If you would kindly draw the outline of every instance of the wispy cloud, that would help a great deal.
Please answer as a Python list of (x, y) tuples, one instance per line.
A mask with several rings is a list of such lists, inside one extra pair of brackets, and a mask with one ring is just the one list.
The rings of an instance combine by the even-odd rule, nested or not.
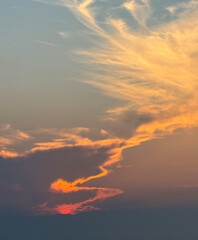
[(69, 37), (69, 33), (67, 32), (58, 32), (58, 33), (63, 39), (67, 39)]
[(100, 210), (99, 208), (92, 206), (94, 205), (89, 205), (92, 203), (101, 200), (105, 200), (106, 198), (113, 197), (119, 194), (123, 193), (123, 191), (118, 189), (99, 188), (97, 191), (96, 196), (87, 200), (78, 203), (70, 204), (66, 204), (58, 205), (55, 207), (48, 207), (47, 203), (45, 203), (34, 208), (33, 209), (35, 214), (71, 214), (71, 215), (92, 210)]
[(44, 41), (36, 40), (35, 39), (35, 43), (36, 43), (48, 46), (53, 47), (57, 47), (58, 45), (53, 43)]
[[(109, 119), (113, 119), (130, 111), (135, 111), (140, 114), (145, 114), (152, 115), (155, 122), (144, 125), (137, 129), (137, 133), (143, 130), (149, 132), (164, 131), (165, 134), (174, 131), (174, 129), (182, 127), (191, 127), (197, 125), (197, 70), (196, 66), (198, 58), (196, 53), (197, 51), (197, 34), (196, 27), (198, 24), (197, 18), (198, 6), (196, 1), (178, 4), (174, 7), (182, 6), (183, 11), (179, 13), (176, 20), (149, 28), (149, 21), (154, 17), (149, 0), (140, 2), (136, 1), (125, 2), (117, 8), (106, 9), (108, 17), (102, 20), (108, 25), (108, 31), (104, 28), (98, 20), (97, 15), (100, 9), (91, 6), (97, 2), (91, 1), (62, 1), (63, 5), (71, 9), (79, 21), (104, 40), (100, 42), (100, 47), (95, 48), (90, 51), (84, 50), (76, 52), (84, 56), (84, 62), (97, 64), (97, 68), (92, 71), (87, 82), (100, 88), (107, 94), (113, 97), (126, 100), (128, 102), (125, 106), (107, 111), (110, 115)], [(137, 21), (140, 26), (144, 27), (146, 31), (140, 29), (132, 30), (129, 24), (119, 13), (120, 8), (130, 12)], [(116, 11), (117, 17), (112, 12)]]
[(6, 124), (0, 127), (0, 156), (5, 157), (14, 157), (18, 156), (18, 154), (14, 147), (17, 144), (22, 143), (31, 139), (32, 138), (29, 134), (19, 130), (20, 129), (16, 129), (12, 128), (10, 124)]

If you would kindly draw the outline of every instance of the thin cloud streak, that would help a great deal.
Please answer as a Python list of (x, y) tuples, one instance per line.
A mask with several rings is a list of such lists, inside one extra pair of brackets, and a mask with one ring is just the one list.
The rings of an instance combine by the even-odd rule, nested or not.
[(72, 215), (77, 214), (81, 212), (86, 212), (92, 210), (100, 210), (100, 209), (89, 204), (95, 202), (95, 201), (104, 200), (107, 198), (117, 196), (115, 195), (121, 194), (124, 192), (123, 191), (118, 189), (98, 188), (97, 192), (95, 197), (89, 199), (78, 203), (70, 204), (66, 204), (58, 205), (55, 207), (51, 208), (47, 206), (47, 203), (45, 203), (34, 208), (33, 209), (35, 215), (50, 214), (68, 214)]
[[(148, 24), (149, 20), (153, 18), (152, 11), (148, 0), (140, 4), (135, 1), (122, 3), (122, 7), (130, 11), (130, 12), (141, 26), (145, 26), (150, 32), (133, 31), (125, 20), (119, 17), (117, 18), (111, 16), (112, 9), (107, 9), (109, 12), (108, 18), (104, 20), (111, 30), (109, 32), (102, 28), (99, 21), (97, 21), (97, 14), (100, 10), (95, 11), (91, 6), (98, 1), (85, 1), (81, 2), (77, 1), (65, 1), (64, 5), (72, 10), (79, 21), (100, 37), (104, 39), (100, 44), (100, 48), (96, 48), (90, 51), (78, 51), (77, 53), (83, 55), (85, 61), (98, 64), (98, 72), (95, 71), (89, 75), (90, 80), (85, 82), (90, 83), (100, 88), (107, 94), (113, 97), (126, 100), (128, 104), (117, 109), (108, 110), (109, 119), (113, 119), (120, 115), (132, 110), (144, 114), (150, 114), (155, 118), (155, 123), (147, 124), (141, 127), (137, 131), (137, 135), (145, 127), (144, 131), (151, 132), (150, 127), (153, 133), (159, 130), (169, 133), (180, 127), (190, 127), (197, 126), (197, 119), (198, 115), (197, 108), (197, 62), (198, 58), (197, 53), (197, 39), (198, 35), (196, 29), (198, 22), (197, 18), (198, 6), (196, 1), (191, 1), (187, 4), (176, 4), (177, 9), (181, 6), (184, 8), (182, 13), (178, 13), (176, 20), (149, 29)], [(144, 11), (148, 12), (147, 16), (143, 24), (141, 21), (145, 15)], [(103, 70), (106, 74), (101, 74), (99, 70)]]
[(56, 47), (59, 46), (55, 44), (50, 42), (38, 40), (35, 40), (35, 43), (41, 44), (47, 46), (52, 47)]

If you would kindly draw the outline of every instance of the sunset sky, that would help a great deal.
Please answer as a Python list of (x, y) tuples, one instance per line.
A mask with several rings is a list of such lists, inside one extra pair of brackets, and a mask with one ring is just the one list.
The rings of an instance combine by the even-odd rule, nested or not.
[(198, 23), (198, 1), (194, 0), (71, 0), (1, 0), (0, 5), (0, 26), (1, 30), (0, 49), (1, 53), (0, 58), (0, 114), (0, 209), (3, 213), (26, 215), (45, 215), (68, 214), (73, 215), (89, 211), (121, 211), (135, 209), (177, 207), (184, 208), (198, 207), (198, 147)]

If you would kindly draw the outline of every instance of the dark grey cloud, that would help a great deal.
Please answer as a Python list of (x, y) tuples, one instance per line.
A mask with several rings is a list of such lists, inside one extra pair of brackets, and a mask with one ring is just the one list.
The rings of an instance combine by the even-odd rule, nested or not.
[(156, 118), (157, 117), (153, 115), (148, 113), (149, 114), (143, 113), (139, 113), (131, 109), (129, 109), (117, 116), (115, 116), (116, 121), (110, 121), (110, 123), (107, 123), (108, 126), (111, 131), (116, 135), (122, 138), (130, 138), (138, 127), (143, 124), (145, 124), (154, 121)]
[(51, 192), (49, 190), (51, 183), (55, 181), (59, 178), (61, 178), (67, 181), (71, 182), (78, 178), (86, 177), (100, 173), (99, 166), (108, 159), (109, 155), (108, 152), (111, 147), (101, 147), (96, 149), (92, 147), (86, 147), (75, 146), (71, 147), (67, 147), (56, 149), (35, 152), (24, 157), (10, 158), (0, 158), (0, 190), (1, 194), (0, 203), (0, 208), (7, 209), (8, 212), (23, 212), (30, 213), (32, 208), (37, 205), (46, 202), (53, 205), (68, 202), (68, 203), (83, 200), (93, 195), (93, 193), (81, 191), (80, 192), (65, 194), (59, 194)]

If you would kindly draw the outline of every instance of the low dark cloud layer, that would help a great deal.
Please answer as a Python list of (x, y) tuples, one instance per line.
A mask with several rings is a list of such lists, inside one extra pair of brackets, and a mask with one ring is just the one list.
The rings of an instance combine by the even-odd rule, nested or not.
[(99, 166), (106, 162), (109, 157), (109, 152), (110, 147), (103, 147), (96, 149), (89, 147), (72, 146), (74, 147), (66, 147), (58, 149), (54, 149), (43, 151), (39, 151), (28, 155), (24, 157), (10, 158), (0, 158), (0, 190), (1, 194), (0, 203), (0, 208), (7, 208), (8, 211), (20, 211), (30, 213), (32, 208), (37, 205), (42, 204), (46, 202), (53, 205), (59, 204), (67, 202), (83, 200), (93, 195), (93, 193), (88, 193), (83, 191), (75, 193), (70, 193), (66, 195), (50, 192), (50, 184), (60, 178), (61, 178), (70, 182), (74, 181), (75, 179), (88, 177), (92, 175), (96, 175), (100, 173)]

